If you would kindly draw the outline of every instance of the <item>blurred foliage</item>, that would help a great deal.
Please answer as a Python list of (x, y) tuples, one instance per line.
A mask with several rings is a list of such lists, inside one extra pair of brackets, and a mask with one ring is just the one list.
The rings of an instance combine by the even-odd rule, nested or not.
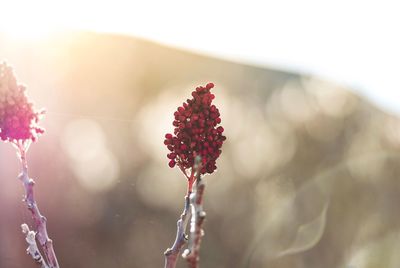
[[(216, 84), (215, 94), (228, 139), (217, 163), (218, 172), (207, 177), (206, 202), (207, 220), (201, 255), (202, 267), (272, 267), (276, 268), (363, 267), (399, 267), (400, 216), (395, 212), (400, 200), (398, 177), (400, 173), (400, 119), (383, 113), (345, 88), (305, 75), (299, 75), (219, 60), (166, 47), (133, 38), (87, 33), (70, 33), (37, 43), (15, 43), (0, 36), (0, 56), (14, 66), (20, 80), (28, 85), (28, 95), (48, 111), (43, 121), (47, 131), (29, 151), (30, 172), (37, 182), (36, 195), (43, 214), (47, 216), (49, 231), (62, 267), (163, 267), (163, 251), (172, 244), (176, 230), (176, 222), (184, 203), (185, 180), (180, 171), (167, 167), (166, 150), (163, 145), (164, 134), (172, 129), (173, 112), (195, 86), (211, 81)], [(34, 267), (30, 257), (25, 255), (25, 242), (19, 226), (23, 222), (31, 223), (29, 214), (21, 201), (23, 189), (16, 177), (20, 169), (11, 144), (0, 144), (0, 151), (0, 204), (0, 268)], [(181, 260), (177, 267), (187, 267)]]

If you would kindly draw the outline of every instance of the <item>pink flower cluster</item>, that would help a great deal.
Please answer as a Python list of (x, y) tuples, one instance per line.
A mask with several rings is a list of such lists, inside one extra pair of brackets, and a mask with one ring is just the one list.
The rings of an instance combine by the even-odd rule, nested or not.
[(2, 63), (0, 66), (0, 138), (4, 141), (9, 141), (9, 142), (30, 140), (35, 141), (39, 135), (45, 131), (37, 125), (40, 117), (43, 112), (34, 110), (33, 104), (29, 102), (25, 92), (25, 87), (21, 85), (18, 85), (14, 74), (11, 67), (6, 65), (6, 63)]
[(216, 96), (209, 91), (215, 86), (212, 82), (203, 87), (198, 87), (192, 93), (192, 99), (188, 99), (174, 114), (173, 126), (175, 126), (174, 135), (169, 133), (165, 135), (165, 139), (164, 143), (171, 152), (166, 156), (170, 159), (169, 164), (171, 168), (178, 165), (183, 171), (193, 167), (196, 156), (201, 156), (202, 162), (201, 174), (212, 173), (216, 170), (216, 159), (220, 156), (222, 144), (227, 138), (222, 134), (224, 130), (223, 126), (218, 126), (221, 122), (220, 114), (218, 108), (214, 105), (212, 105), (212, 101)]

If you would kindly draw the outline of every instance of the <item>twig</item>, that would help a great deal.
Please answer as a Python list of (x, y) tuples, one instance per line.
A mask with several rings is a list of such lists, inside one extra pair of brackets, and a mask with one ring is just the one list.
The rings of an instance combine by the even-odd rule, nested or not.
[(26, 242), (28, 243), (27, 254), (31, 255), (31, 256), (37, 263), (41, 264), (41, 268), (47, 268), (49, 267), (39, 251), (36, 241), (36, 232), (33, 231), (29, 229), (28, 225), (24, 223), (24, 224), (21, 225), (22, 231), (26, 236)]
[(188, 212), (189, 214), (190, 201), (188, 196), (185, 196), (185, 203), (184, 208), (179, 220), (177, 222), (177, 231), (176, 238), (172, 247), (167, 249), (164, 254), (165, 256), (165, 264), (164, 268), (175, 268), (176, 266), (177, 260), (179, 253), (185, 244), (187, 239), (187, 235), (185, 233), (186, 227), (188, 222), (187, 218)]
[(27, 164), (26, 155), (27, 146), (20, 142), (16, 144), (19, 150), (19, 154), (22, 166), (22, 172), (18, 177), (22, 182), (24, 186), (25, 190), (25, 196), (24, 200), (26, 204), (32, 215), (36, 228), (37, 228), (36, 237), (39, 242), (41, 246), (47, 262), (49, 268), (60, 268), (53, 248), (53, 244), (52, 240), (48, 236), (46, 224), (47, 220), (40, 212), (34, 197), (33, 191), (33, 187), (35, 183), (33, 179), (29, 177), (28, 172), (28, 168)]
[(194, 191), (190, 196), (191, 216), (190, 229), (189, 242), (188, 249), (185, 250), (182, 256), (186, 259), (190, 268), (199, 268), (200, 248), (202, 236), (204, 236), (203, 225), (206, 215), (205, 211), (203, 209), (203, 198), (205, 189), (205, 185), (204, 181), (200, 178), (200, 172), (197, 172), (196, 187)]

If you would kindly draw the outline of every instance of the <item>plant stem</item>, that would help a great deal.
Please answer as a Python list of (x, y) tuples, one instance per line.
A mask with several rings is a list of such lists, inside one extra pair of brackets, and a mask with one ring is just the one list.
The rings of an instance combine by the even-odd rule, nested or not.
[(190, 229), (189, 242), (188, 249), (185, 250), (182, 256), (186, 259), (190, 268), (199, 268), (200, 252), (200, 248), (201, 244), (202, 236), (204, 236), (203, 225), (206, 215), (205, 211), (203, 209), (203, 200), (205, 188), (205, 184), (200, 176), (200, 172), (197, 172), (196, 187), (192, 194), (190, 196), (191, 216)]
[(24, 186), (25, 192), (25, 196), (24, 200), (28, 208), (32, 215), (35, 225), (37, 229), (36, 233), (36, 237), (40, 244), (48, 264), (48, 268), (59, 268), (59, 266), (53, 246), (53, 242), (48, 236), (46, 224), (47, 220), (40, 212), (37, 204), (34, 198), (33, 188), (35, 183), (33, 179), (29, 178), (28, 171), (28, 167), (26, 157), (26, 147), (21, 143), (16, 143), (19, 149), (19, 153), (22, 166), (22, 172), (18, 177), (22, 182)]
[(32, 258), (39, 264), (41, 264), (41, 268), (49, 268), (49, 267), (46, 262), (38, 248), (36, 241), (36, 232), (29, 229), (28, 225), (25, 223), (21, 225), (22, 231), (26, 236), (26, 242), (28, 243), (27, 254), (31, 255)]
[(189, 196), (185, 196), (185, 202), (183, 211), (178, 221), (177, 222), (177, 231), (176, 238), (172, 247), (167, 249), (164, 254), (165, 256), (165, 264), (164, 268), (175, 268), (179, 254), (179, 253), (185, 244), (187, 239), (185, 232), (187, 224), (188, 223), (187, 216), (189, 212), (190, 203)]

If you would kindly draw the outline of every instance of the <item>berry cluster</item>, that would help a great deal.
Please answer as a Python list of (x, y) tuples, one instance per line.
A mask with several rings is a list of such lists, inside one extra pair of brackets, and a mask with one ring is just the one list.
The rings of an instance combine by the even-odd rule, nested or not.
[(23, 141), (30, 140), (35, 141), (39, 135), (45, 131), (37, 125), (39, 118), (43, 111), (35, 111), (31, 102), (29, 102), (25, 93), (25, 87), (21, 85), (18, 85), (15, 77), (11, 68), (4, 63), (0, 64), (0, 137), (2, 140), (11, 142), (20, 140)]
[(216, 159), (220, 156), (222, 144), (227, 139), (222, 134), (224, 130), (223, 126), (218, 126), (221, 122), (220, 114), (215, 105), (212, 105), (212, 101), (216, 96), (209, 91), (214, 87), (214, 83), (208, 83), (205, 87), (199, 86), (192, 93), (192, 99), (187, 99), (182, 106), (178, 108), (174, 115), (175, 120), (173, 121), (174, 131), (174, 135), (169, 133), (165, 135), (165, 139), (164, 143), (171, 152), (166, 156), (170, 159), (169, 164), (171, 168), (178, 165), (183, 171), (193, 167), (196, 156), (201, 156), (202, 162), (201, 174), (209, 173), (213, 173), (216, 168)]

